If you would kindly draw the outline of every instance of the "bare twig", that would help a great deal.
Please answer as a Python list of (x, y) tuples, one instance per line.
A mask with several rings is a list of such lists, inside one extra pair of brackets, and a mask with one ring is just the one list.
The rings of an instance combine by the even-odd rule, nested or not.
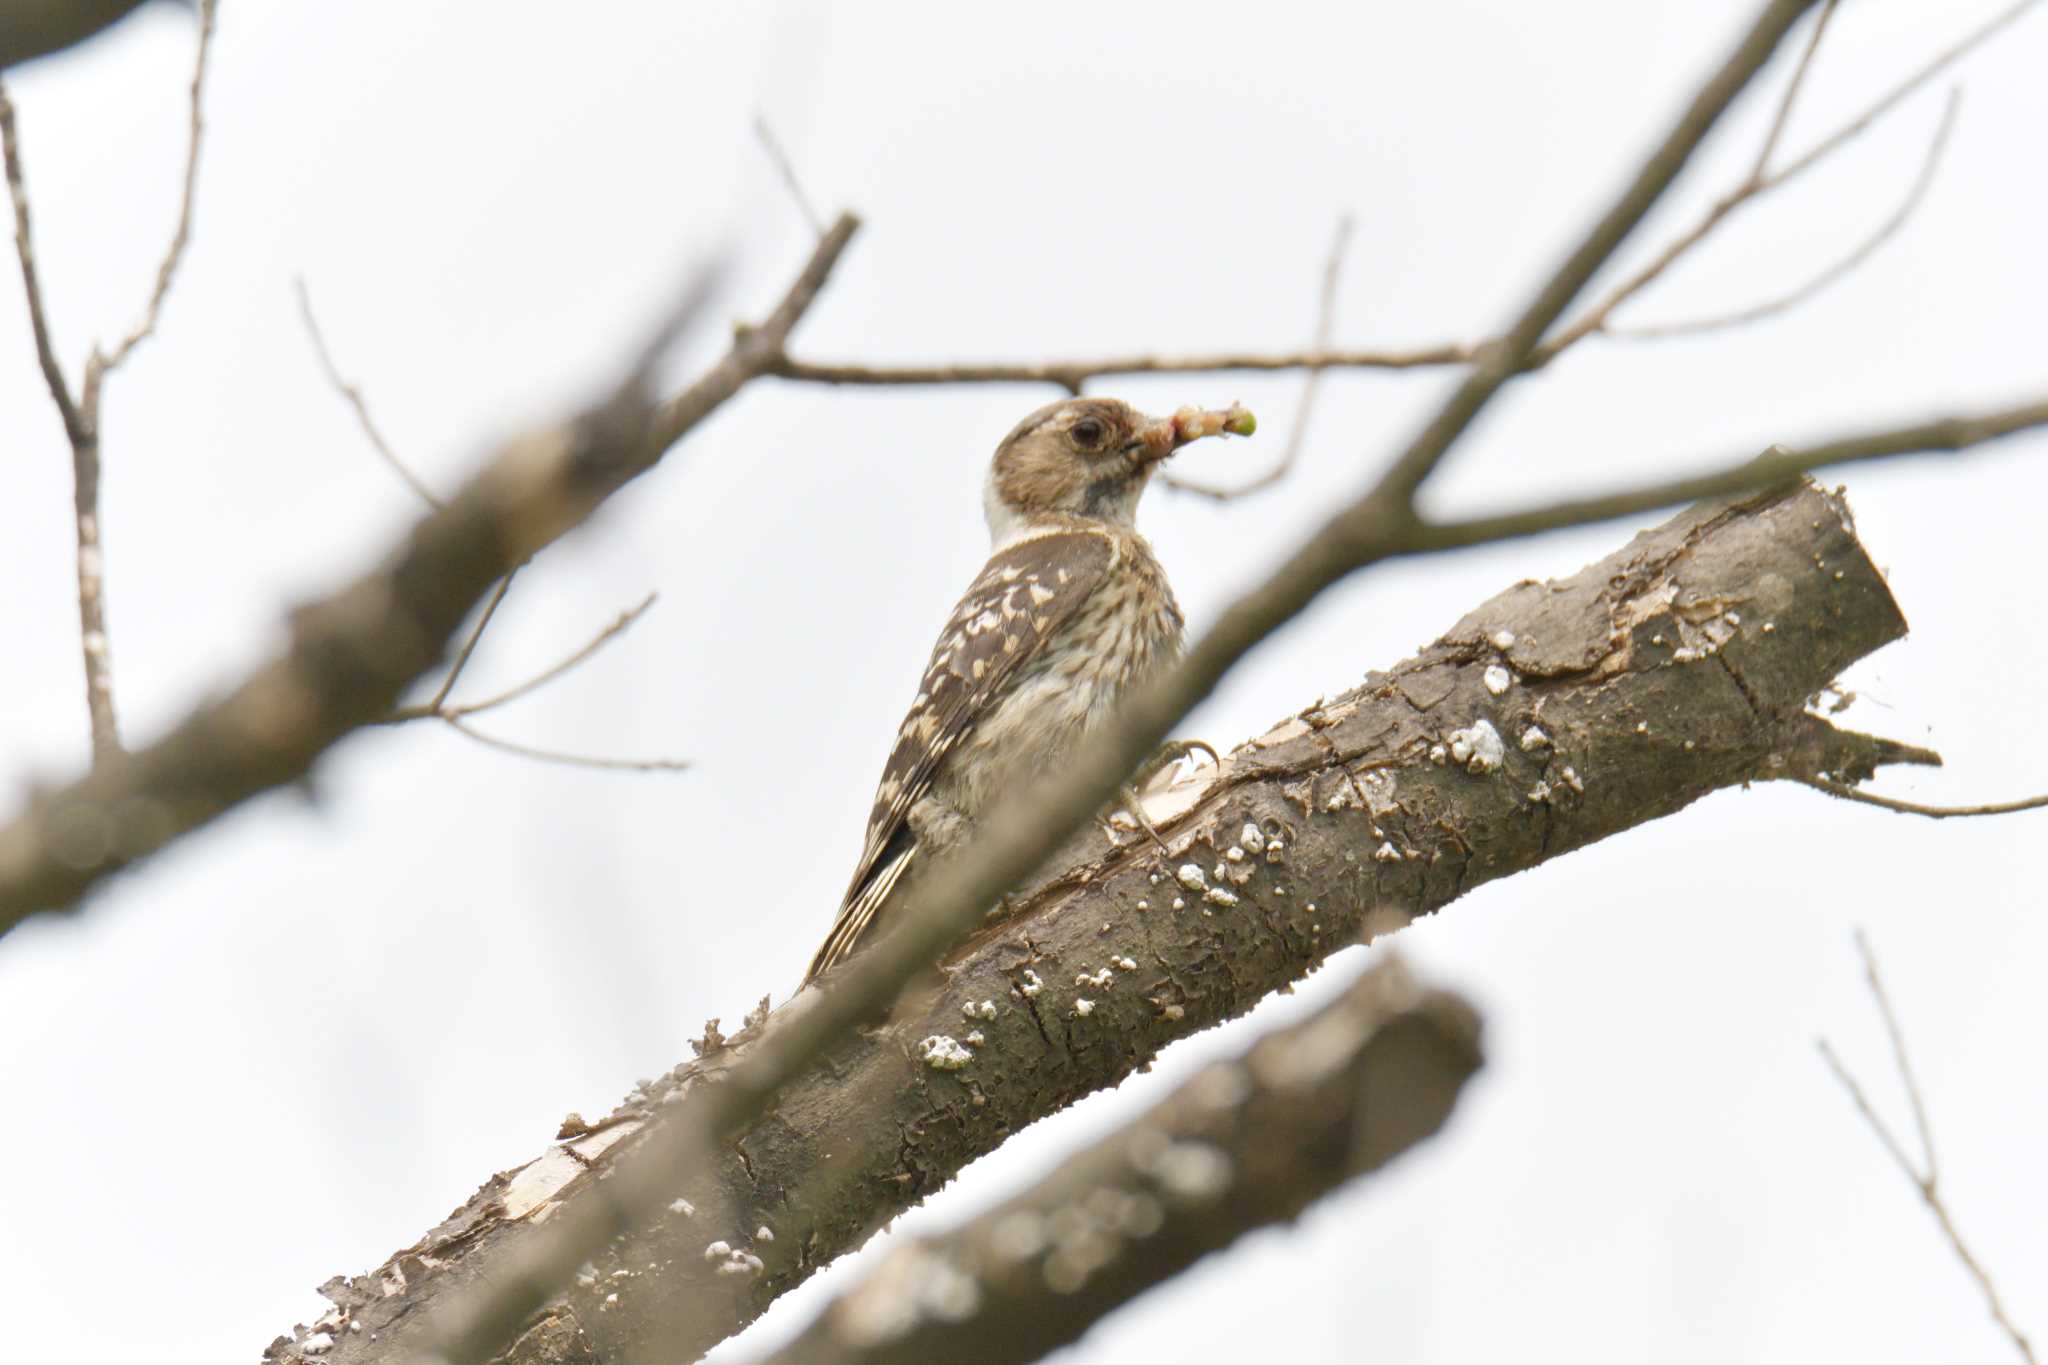
[[(1167, 487), (1221, 501), (1230, 501), (1275, 485), (1290, 473), (1301, 452), (1315, 403), (1327, 366), (1313, 362), (1308, 368), (1292, 429), (1280, 459), (1266, 473), (1241, 486), (1230, 488), (1181, 479), (1167, 473), (1161, 476)], [(1327, 352), (1332, 343), (1336, 301), (1343, 263), (1355, 222), (1348, 212), (1339, 219), (1324, 267), (1313, 344), (1315, 352)]]
[(14, 214), (16, 244), (39, 365), (72, 445), (77, 445), (90, 438), (55, 353), (33, 247), (30, 204), (25, 183), (25, 173), (18, 142), (14, 108), (3, 83), (0, 83), (0, 146), (4, 146), (5, 171)]
[(1092, 379), (1118, 375), (1288, 371), (1311, 369), (1395, 369), (1436, 367), (1470, 363), (1479, 351), (1477, 346), (1453, 343), (1401, 351), (1315, 349), (1282, 353), (1226, 352), (1176, 357), (1142, 354), (1064, 362), (980, 363), (921, 365), (876, 365), (812, 362), (785, 356), (778, 359), (772, 374), (796, 381), (855, 386), (931, 385), (970, 383), (1047, 383), (1075, 392)]
[(1749, 178), (1754, 182), (1763, 176), (1789, 122), (1798, 98), (1838, 4), (1838, 0), (1825, 0), (1816, 18), (1806, 44), (1778, 105), (1771, 124), (1752, 167)]
[(449, 726), (466, 737), (487, 746), (523, 757), (556, 764), (604, 770), (646, 772), (659, 771), (678, 772), (687, 770), (691, 765), (685, 760), (660, 758), (639, 760), (598, 757), (531, 746), (486, 734), (475, 729), (458, 715), (442, 715), (441, 719)]
[(55, 355), (32, 246), (29, 203), (11, 101), (0, 87), (0, 136), (15, 219), (17, 246), (40, 367), (72, 448), (77, 587), (81, 651), (94, 762), (108, 761), (122, 752), (114, 700), (114, 673), (106, 610), (105, 563), (99, 502), (101, 464), (99, 412), (104, 379), (154, 330), (189, 239), (198, 160), (203, 138), (203, 90), (214, 26), (216, 0), (201, 0), (197, 49), (190, 87), (189, 136), (177, 222), (141, 319), (109, 355), (95, 346), (86, 359), (79, 392), (74, 398)]
[(1923, 202), (1947, 144), (1959, 106), (1960, 91), (1952, 91), (1909, 192), (1892, 214), (1848, 253), (1790, 291), (1730, 313), (1672, 323), (1629, 326), (1608, 326), (1605, 330), (1611, 337), (1641, 340), (1665, 339), (1746, 325), (1792, 310), (1854, 271), (1902, 229)]
[(334, 360), (316, 316), (303, 277), (295, 277), (294, 286), (302, 320), (322, 368), (331, 385), (352, 409), (365, 436), (378, 454), (429, 508), (441, 509), (443, 503), (418, 475), (398, 457), (375, 423), (360, 387), (344, 378)]
[[(477, 648), (482, 636), (508, 592), (522, 565), (515, 565), (496, 583), (450, 667), (427, 706), (428, 714), (442, 715), (447, 699)], [(392, 718), (399, 718), (395, 711)]]
[(217, 0), (200, 0), (197, 51), (189, 89), (188, 144), (184, 166), (178, 214), (172, 238), (159, 264), (155, 283), (140, 320), (104, 358), (96, 349), (88, 364), (87, 387), (92, 389), (94, 368), (102, 376), (115, 370), (140, 343), (152, 335), (190, 237), (197, 169), (204, 131), (202, 95), (215, 23)]
[(822, 237), (827, 229), (824, 221), (816, 211), (795, 170), (793, 162), (775, 134), (764, 113), (757, 112), (754, 119), (754, 131), (804, 219), (816, 235)]
[(2008, 802), (1963, 806), (1933, 806), (1875, 794), (1819, 775), (1807, 775), (1795, 779), (1803, 784), (1842, 799), (1900, 813), (1918, 815), (1933, 819), (1960, 818), (2008, 814), (2048, 808), (2048, 794)]
[(1825, 1039), (1817, 1040), (1818, 1050), (1867, 1123), (1935, 1217), (1956, 1256), (1979, 1285), (1992, 1317), (2028, 1365), (2036, 1361), (2030, 1342), (2009, 1316), (1987, 1272), (1964, 1242), (1938, 1189), (1938, 1169), (1926, 1107), (1909, 1061), (1900, 1024), (1884, 988), (1867, 937), (1859, 929), (1855, 939), (1864, 963), (1867, 984), (1884, 1024), (1923, 1149), (1924, 1172), (1917, 1167), (1894, 1132), (1879, 1115), (1861, 1087)]

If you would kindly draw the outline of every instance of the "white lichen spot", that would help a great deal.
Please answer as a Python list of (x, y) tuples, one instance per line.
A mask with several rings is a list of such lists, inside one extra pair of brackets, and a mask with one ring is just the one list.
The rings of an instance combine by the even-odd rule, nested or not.
[(1318, 908), (1315, 902), (1308, 902), (1304, 907), (1305, 913), (1315, 913)]
[(1505, 651), (1512, 648), (1516, 642), (1517, 638), (1514, 632), (1505, 628), (1497, 629), (1489, 638), (1492, 644), (1497, 650)]
[(1499, 734), (1488, 720), (1481, 718), (1465, 729), (1454, 731), (1448, 737), (1451, 758), (1472, 773), (1481, 774), (1499, 770), (1504, 757), (1504, 746)]
[(1738, 612), (1731, 610), (1724, 613), (1723, 619), (1729, 626), (1739, 626), (1741, 623), (1741, 618)]
[[(605, 1297), (604, 1302), (607, 1306), (616, 1305), (619, 1301), (619, 1295), (615, 1290)], [(722, 1272), (725, 1267), (721, 1267)]]
[(1761, 628), (1764, 633), (1773, 633), (1776, 625), (1772, 622), (1765, 622)]
[(1560, 770), (1560, 779), (1577, 793), (1583, 794), (1585, 790), (1585, 785), (1579, 776), (1571, 766), (1567, 765)]
[(967, 1019), (992, 1020), (996, 1017), (997, 1010), (992, 1000), (985, 1000), (978, 1002), (967, 1002), (962, 1005), (962, 1013)]
[(718, 1274), (726, 1276), (737, 1276), (742, 1275), (753, 1276), (761, 1274), (765, 1267), (760, 1258), (750, 1253), (736, 1252), (718, 1266)]
[(1121, 956), (1112, 959), (1113, 965), (1123, 972), (1136, 971), (1137, 965), (1134, 959), (1128, 956)]
[(766, 1225), (761, 1225), (756, 1230), (754, 1238), (757, 1243), (772, 1243), (775, 1239), (773, 1231)]
[(1083, 997), (1075, 999), (1073, 1010), (1075, 1016), (1085, 1018), (1092, 1014), (1095, 1007), (1093, 1000)]
[(1171, 1022), (1177, 1022), (1184, 1018), (1185, 1012), (1184, 1006), (1177, 1004), (1169, 1004), (1161, 1008), (1162, 1017)]
[(311, 1334), (298, 1347), (305, 1355), (321, 1355), (332, 1349), (334, 1342), (332, 1335), (327, 1332), (316, 1332)]
[(1651, 638), (1651, 643), (1657, 645), (1662, 645), (1666, 642), (1664, 635), (1660, 633), (1655, 633)]
[(1094, 973), (1078, 973), (1073, 981), (1076, 986), (1084, 986), (1105, 987), (1109, 985), (1112, 979), (1112, 972), (1109, 967), (1105, 967)]
[(1285, 843), (1276, 837), (1268, 841), (1266, 849), (1267, 862), (1278, 862), (1286, 847)]
[(1230, 908), (1236, 906), (1239, 902), (1239, 898), (1233, 893), (1221, 887), (1215, 887), (1206, 892), (1204, 899), (1213, 904), (1223, 908)]
[(1231, 863), (1239, 863), (1243, 861), (1246, 855), (1246, 851), (1242, 846), (1232, 845), (1226, 850), (1225, 855), (1226, 860)]
[(1384, 862), (1399, 862), (1402, 856), (1398, 849), (1389, 841), (1381, 844), (1375, 852), (1374, 856), (1377, 861)]
[(1149, 884), (1158, 885), (1163, 879), (1161, 874), (1157, 872), (1152, 872), (1148, 878)]
[(1447, 762), (1448, 750), (1444, 744), (1439, 743), (1431, 746), (1428, 755), (1430, 761), (1439, 765), (1443, 765)]
[(1506, 667), (1499, 665), (1490, 665), (1483, 671), (1482, 680), (1488, 692), (1496, 697), (1503, 694), (1512, 686), (1513, 676)]
[(704, 1259), (708, 1261), (717, 1260), (728, 1256), (732, 1253), (732, 1248), (729, 1243), (723, 1240), (715, 1240), (708, 1243), (704, 1249), (703, 1254)]
[(1634, 728), (1637, 734), (1646, 735), (1650, 732), (1647, 722), (1639, 721)]
[(1691, 662), (1701, 657), (1700, 651), (1690, 647), (1681, 646), (1673, 651), (1672, 657), (1675, 662)]
[(972, 1053), (953, 1038), (946, 1035), (930, 1035), (919, 1043), (919, 1057), (927, 1067), (935, 1070), (950, 1071), (962, 1069), (972, 1060)]
[(1266, 844), (1265, 836), (1256, 824), (1248, 822), (1243, 825), (1240, 835), (1239, 842), (1243, 848), (1253, 854), (1258, 854), (1264, 851)]
[(678, 1197), (669, 1204), (668, 1208), (670, 1212), (682, 1217), (694, 1217), (695, 1210), (694, 1205), (685, 1198)]
[(1172, 900), (1171, 907), (1175, 911), (1184, 909), (1186, 905), (1185, 899), (1177, 896)]
[(980, 1030), (972, 1030), (961, 1040), (965, 1045), (972, 1048), (977, 1048), (985, 1044), (986, 1039)]
[(1022, 981), (1018, 989), (1023, 996), (1030, 999), (1040, 993), (1043, 988), (1043, 982), (1033, 970), (1026, 968), (1022, 974)]
[(1145, 899), (1141, 899), (1136, 902), (1135, 908), (1140, 911), (1145, 911), (1150, 909), (1149, 901)]
[(1193, 863), (1184, 863), (1177, 871), (1176, 876), (1180, 884), (1191, 891), (1202, 891), (1206, 886), (1206, 878), (1201, 868)]
[(1683, 749), (1689, 752), (1695, 750), (1696, 746), (1695, 741), (1689, 739), (1683, 742)]
[(1523, 752), (1533, 752), (1549, 746), (1551, 742), (1550, 737), (1539, 727), (1533, 724), (1526, 728), (1519, 740), (1519, 746)]
[(1213, 871), (1213, 875), (1219, 879), (1225, 878), (1227, 873), (1226, 863), (1218, 861)]
[(1539, 781), (1527, 794), (1528, 799), (1535, 803), (1545, 803), (1550, 799), (1551, 789), (1547, 781)]

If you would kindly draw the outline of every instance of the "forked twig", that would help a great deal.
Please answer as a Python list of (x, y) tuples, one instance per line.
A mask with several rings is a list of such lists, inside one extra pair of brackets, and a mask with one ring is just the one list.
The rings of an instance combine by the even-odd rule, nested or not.
[(2037, 1361), (2029, 1341), (2008, 1315), (1987, 1271), (1969, 1250), (1938, 1191), (1938, 1170), (1927, 1110), (1907, 1055), (1902, 1031), (1881, 980), (1868, 939), (1859, 928), (1854, 938), (1864, 963), (1867, 985), (1881, 1015), (1921, 1142), (1925, 1171), (1918, 1170), (1898, 1137), (1877, 1113), (1864, 1091), (1825, 1039), (1816, 1040), (1820, 1053), (1865, 1120), (1934, 1215), (1955, 1254), (1980, 1287), (1993, 1318), (2029, 1365)]
[(55, 354), (33, 248), (30, 207), (13, 106), (0, 86), (0, 143), (4, 143), (5, 172), (14, 213), (17, 249), (40, 367), (72, 448), (77, 587), (81, 647), (92, 748), (96, 764), (122, 752), (114, 698), (114, 674), (106, 608), (105, 567), (99, 499), (100, 474), (99, 413), (103, 382), (155, 328), (190, 237), (197, 169), (203, 138), (203, 92), (218, 0), (200, 0), (197, 50), (189, 91), (188, 140), (177, 221), (141, 319), (109, 354), (95, 345), (87, 356), (78, 393), (74, 396)]

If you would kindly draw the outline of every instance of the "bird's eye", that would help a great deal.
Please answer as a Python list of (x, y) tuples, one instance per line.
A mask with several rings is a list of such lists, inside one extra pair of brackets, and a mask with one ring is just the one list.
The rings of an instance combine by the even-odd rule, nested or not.
[(1091, 450), (1100, 446), (1106, 435), (1106, 426), (1100, 419), (1090, 416), (1076, 421), (1069, 429), (1070, 436), (1081, 448)]

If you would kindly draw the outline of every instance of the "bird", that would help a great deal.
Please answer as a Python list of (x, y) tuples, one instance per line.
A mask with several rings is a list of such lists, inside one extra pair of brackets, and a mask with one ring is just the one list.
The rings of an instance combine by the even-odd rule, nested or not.
[(1062, 762), (1115, 708), (1123, 694), (1179, 657), (1185, 622), (1162, 567), (1134, 524), (1138, 501), (1161, 462), (1192, 440), (1224, 433), (1249, 436), (1257, 423), (1238, 403), (1224, 410), (1183, 408), (1169, 417), (1152, 417), (1113, 397), (1082, 396), (1044, 406), (1022, 419), (996, 447), (984, 481), (983, 508), (992, 544), (991, 557), (956, 605), (937, 641), (880, 779), (858, 862), (833, 924), (804, 977), (809, 985), (889, 927), (892, 912), (938, 860), (958, 850), (992, 809)]

